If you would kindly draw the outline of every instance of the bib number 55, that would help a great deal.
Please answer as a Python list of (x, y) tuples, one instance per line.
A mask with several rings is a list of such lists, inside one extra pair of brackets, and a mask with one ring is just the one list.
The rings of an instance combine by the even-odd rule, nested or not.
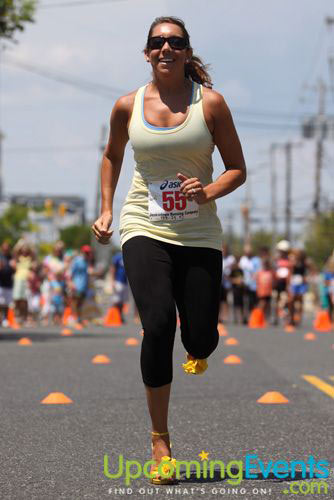
[(185, 209), (187, 204), (187, 200), (186, 198), (181, 192), (177, 191), (164, 191), (162, 194), (163, 209), (167, 212), (169, 212), (175, 209), (176, 210), (183, 210)]

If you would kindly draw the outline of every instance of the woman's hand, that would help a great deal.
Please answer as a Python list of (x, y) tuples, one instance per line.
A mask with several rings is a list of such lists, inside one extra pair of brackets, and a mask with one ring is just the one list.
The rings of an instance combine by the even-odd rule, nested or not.
[(207, 202), (207, 196), (204, 190), (204, 187), (200, 181), (197, 177), (191, 178), (187, 177), (179, 172), (177, 175), (178, 179), (182, 181), (180, 188), (181, 193), (185, 195), (187, 199), (196, 201), (199, 204), (203, 204)]
[(111, 237), (114, 231), (109, 229), (112, 223), (113, 218), (111, 210), (107, 212), (103, 212), (99, 218), (94, 223), (91, 228), (98, 242), (105, 245), (108, 244)]

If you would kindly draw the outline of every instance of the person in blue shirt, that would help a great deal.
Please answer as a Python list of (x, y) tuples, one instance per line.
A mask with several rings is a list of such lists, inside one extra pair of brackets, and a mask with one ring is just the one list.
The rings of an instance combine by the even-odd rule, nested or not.
[(73, 309), (75, 314), (76, 314), (78, 323), (81, 323), (82, 308), (88, 289), (89, 274), (88, 273), (88, 262), (92, 251), (90, 245), (85, 245), (81, 247), (79, 255), (78, 255), (73, 259), (71, 269), (72, 300)]
[(124, 266), (122, 252), (118, 252), (113, 256), (111, 270), (113, 285), (112, 306), (119, 308), (122, 323), (126, 323), (123, 314), (123, 308), (124, 304), (128, 301), (128, 282)]
[(55, 324), (60, 325), (62, 318), (64, 310), (65, 302), (64, 298), (65, 294), (65, 284), (63, 275), (63, 271), (58, 271), (52, 276), (52, 280), (50, 281), (51, 297), (51, 309), (53, 316), (53, 320)]
[(328, 305), (330, 317), (333, 322), (334, 320), (334, 256), (332, 256), (327, 261), (323, 275), (324, 277), (324, 289)]

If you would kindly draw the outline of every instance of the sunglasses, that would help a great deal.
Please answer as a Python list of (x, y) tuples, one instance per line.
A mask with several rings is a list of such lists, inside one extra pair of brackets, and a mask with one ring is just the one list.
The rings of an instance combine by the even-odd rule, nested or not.
[(154, 50), (157, 49), (161, 49), (164, 45), (166, 41), (167, 41), (171, 49), (178, 50), (182, 50), (188, 47), (188, 43), (186, 39), (182, 37), (177, 36), (165, 37), (160, 36), (156, 36), (148, 39), (147, 45), (148, 49)]

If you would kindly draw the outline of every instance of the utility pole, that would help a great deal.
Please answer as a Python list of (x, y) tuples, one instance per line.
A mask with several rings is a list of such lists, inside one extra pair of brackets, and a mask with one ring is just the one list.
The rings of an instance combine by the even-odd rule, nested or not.
[(291, 155), (291, 151), (292, 145), (289, 141), (285, 146), (286, 160), (286, 192), (285, 215), (285, 238), (290, 242), (291, 234), (291, 182), (292, 172)]
[(318, 111), (316, 123), (317, 123), (316, 132), (316, 154), (315, 177), (315, 190), (313, 206), (314, 215), (317, 216), (320, 212), (321, 186), (321, 174), (323, 159), (323, 142), (325, 135), (326, 120), (325, 115), (325, 108), (326, 86), (321, 77), (318, 81), (318, 85), (317, 88), (319, 97), (318, 106)]
[(275, 246), (277, 237), (277, 180), (275, 158), (275, 151), (279, 144), (272, 144), (270, 148), (270, 166), (271, 188), (271, 224), (272, 240), (271, 245), (273, 250)]
[(285, 187), (285, 237), (289, 242), (291, 239), (291, 231), (292, 209), (292, 149), (294, 147), (299, 147), (303, 145), (300, 143), (294, 143), (288, 142), (284, 145), (286, 157), (286, 164)]
[[(334, 97), (334, 51), (332, 43), (329, 49), (328, 58), (329, 71), (330, 89), (332, 93), (333, 99)], [(325, 20), (326, 25), (330, 36), (334, 34), (334, 17), (327, 16)]]

